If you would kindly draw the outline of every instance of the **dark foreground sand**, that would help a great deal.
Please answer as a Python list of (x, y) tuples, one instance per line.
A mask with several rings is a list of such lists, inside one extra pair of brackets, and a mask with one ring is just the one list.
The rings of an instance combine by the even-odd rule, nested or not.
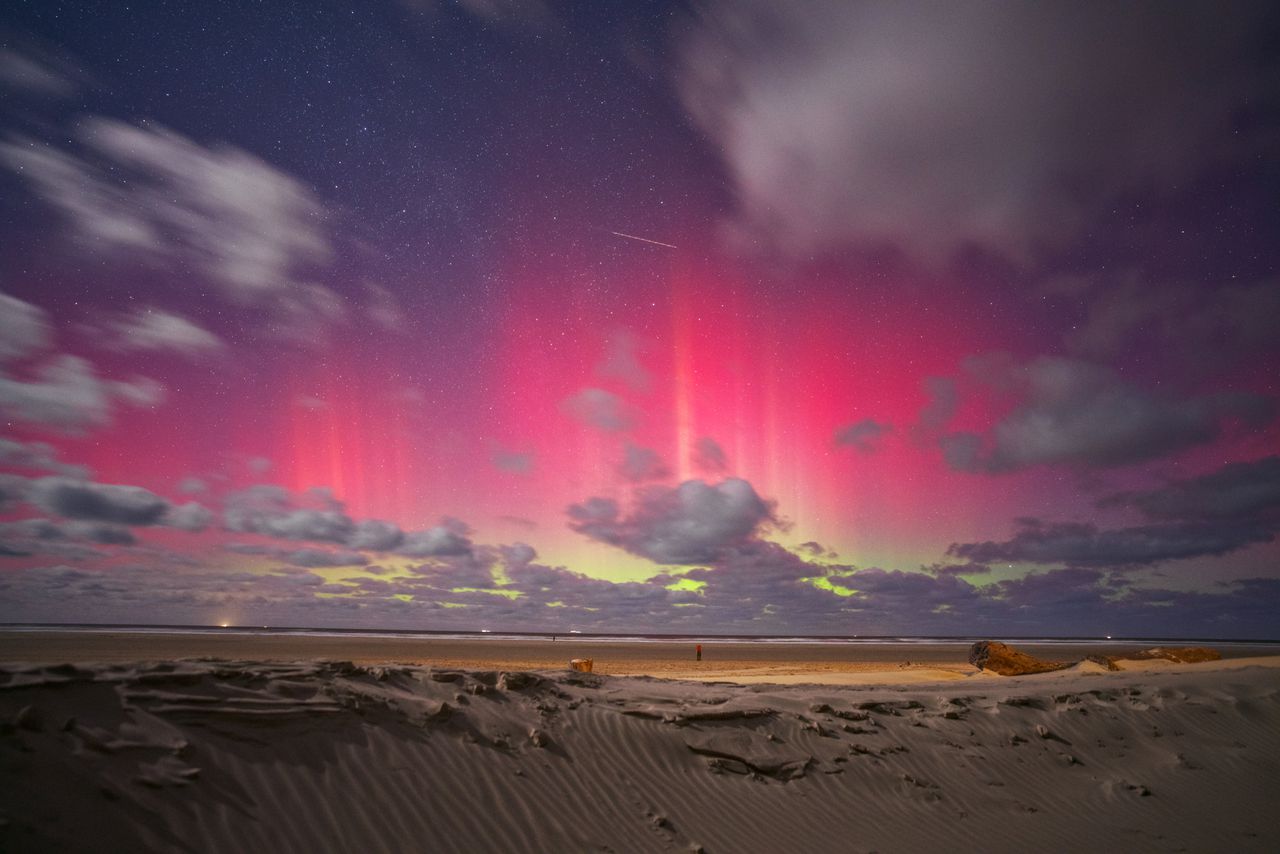
[[(1243, 658), (1189, 665), (1145, 661), (1117, 674), (1090, 664), (1039, 676), (1008, 678), (939, 669), (840, 670), (835, 675), (859, 684), (744, 685), (503, 668), (464, 670), (445, 665), (391, 666), (312, 661), (159, 661), (149, 663), (0, 665), (0, 851), (421, 851), (472, 852), (1243, 851), (1280, 851), (1275, 805), (1280, 794), (1280, 658)], [(610, 661), (627, 661), (622, 651), (609, 646)]]

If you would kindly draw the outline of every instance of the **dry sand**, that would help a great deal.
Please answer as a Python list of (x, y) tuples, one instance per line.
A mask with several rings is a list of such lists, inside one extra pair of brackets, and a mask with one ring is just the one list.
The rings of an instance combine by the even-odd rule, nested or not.
[[(676, 679), (793, 683), (799, 681), (857, 684), (872, 678), (905, 681), (957, 678), (978, 672), (967, 663), (968, 643), (817, 643), (703, 642), (703, 661), (694, 661), (694, 643), (602, 641), (562, 634), (559, 639), (494, 637), (466, 639), (426, 636), (314, 635), (236, 632), (0, 631), (0, 662), (36, 663), (164, 661), (198, 656), (261, 661), (345, 660), (363, 664), (399, 663), (470, 669), (544, 670), (565, 668), (571, 658), (593, 658), (596, 672), (608, 675), (645, 675)], [(1048, 660), (1079, 660), (1090, 654), (1115, 655), (1141, 648), (1133, 643), (1110, 644), (1018, 645), (1021, 650)], [(1251, 657), (1280, 654), (1275, 644), (1218, 646), (1226, 658)]]
[[(902, 671), (894, 661), (854, 662), (822, 650), (807, 665), (836, 668), (781, 675), (789, 681), (857, 680), (858, 684), (736, 685), (564, 672), (464, 670), (445, 664), (394, 666), (318, 662), (326, 638), (294, 638), (306, 647), (297, 664), (258, 661), (160, 661), (184, 654), (228, 654), (229, 648), (195, 650), (151, 637), (83, 640), (71, 659), (116, 662), (77, 666), (58, 665), (46, 633), (32, 665), (0, 664), (0, 851), (658, 851), (759, 852), (1115, 850), (1280, 851), (1274, 804), (1280, 793), (1280, 658), (1240, 658), (1194, 665), (1143, 662), (1141, 668), (1110, 674), (1088, 664), (1060, 673), (1014, 678), (959, 672), (950, 648), (928, 667)], [(751, 668), (786, 666), (774, 656), (706, 646), (717, 673), (766, 678)], [(647, 643), (629, 661), (620, 647), (556, 647), (617, 668), (663, 661)], [(492, 642), (453, 641), (457, 661), (489, 661)], [(26, 642), (9, 633), (0, 639), (0, 658), (12, 662)], [(153, 663), (131, 664), (116, 656), (129, 651)]]

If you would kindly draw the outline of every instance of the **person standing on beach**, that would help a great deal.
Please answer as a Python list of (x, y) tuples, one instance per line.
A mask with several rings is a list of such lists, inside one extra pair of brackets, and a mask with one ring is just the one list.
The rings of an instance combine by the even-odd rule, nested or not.
[(701, 662), (702, 658), (702, 645), (697, 643), (696, 648), (696, 660)]

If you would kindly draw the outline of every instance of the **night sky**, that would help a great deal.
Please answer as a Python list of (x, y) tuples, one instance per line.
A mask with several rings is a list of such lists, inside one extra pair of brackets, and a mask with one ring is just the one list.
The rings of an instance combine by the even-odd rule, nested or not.
[(695, 633), (1280, 637), (1280, 15), (1270, 2), (562, 2), (531, 0), (9, 2), (0, 11), (0, 621)]

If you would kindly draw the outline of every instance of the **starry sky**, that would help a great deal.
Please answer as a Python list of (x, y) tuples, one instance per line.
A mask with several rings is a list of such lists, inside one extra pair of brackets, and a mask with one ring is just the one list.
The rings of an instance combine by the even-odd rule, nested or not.
[(272, 625), (464, 630), (871, 635), (889, 634), (1280, 638), (1280, 13), (1268, 2), (981, 2), (433, 0), (254, 2), (12, 0), (0, 23), (0, 621)]

